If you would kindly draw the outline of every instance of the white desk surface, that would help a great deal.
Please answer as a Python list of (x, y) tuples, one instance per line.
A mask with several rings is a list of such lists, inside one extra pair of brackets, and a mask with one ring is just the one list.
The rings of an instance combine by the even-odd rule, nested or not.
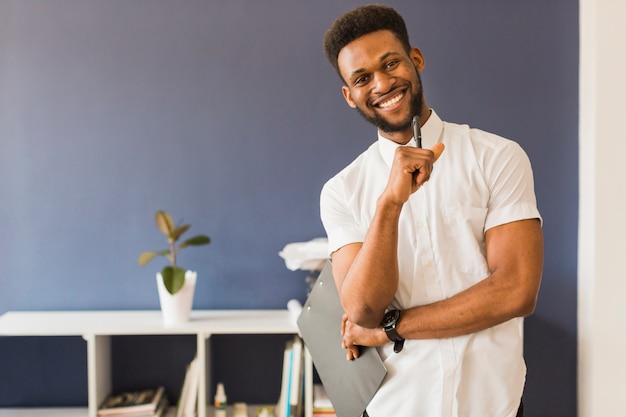
[(72, 407), (70, 408), (0, 408), (0, 417), (88, 417), (88, 412), (87, 408)]
[(116, 311), (10, 311), (0, 317), (0, 336), (73, 336), (96, 335), (150, 335), (175, 334), (296, 334), (298, 328), (286, 309), (284, 310), (200, 310), (192, 311), (190, 321), (184, 324), (164, 326), (160, 310)]

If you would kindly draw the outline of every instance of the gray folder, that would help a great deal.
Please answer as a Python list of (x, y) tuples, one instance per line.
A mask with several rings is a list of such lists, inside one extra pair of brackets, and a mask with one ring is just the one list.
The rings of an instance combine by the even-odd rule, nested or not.
[(385, 377), (387, 371), (376, 349), (361, 347), (359, 357), (351, 362), (346, 359), (346, 350), (342, 349), (341, 323), (343, 312), (332, 273), (330, 261), (328, 261), (318, 277), (297, 321), (302, 338), (312, 357), (314, 365), (336, 413), (337, 417), (359, 417), (364, 411)]

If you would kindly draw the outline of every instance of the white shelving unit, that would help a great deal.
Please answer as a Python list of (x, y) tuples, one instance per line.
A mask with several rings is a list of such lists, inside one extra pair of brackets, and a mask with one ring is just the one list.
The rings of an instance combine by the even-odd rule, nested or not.
[[(111, 359), (110, 336), (131, 335), (196, 335), (197, 353), (201, 367), (205, 372), (201, 373), (198, 403), (207, 405), (207, 389), (210, 385), (208, 379), (210, 364), (207, 359), (210, 346), (210, 336), (216, 334), (297, 334), (298, 330), (287, 310), (202, 310), (192, 311), (190, 322), (179, 325), (164, 326), (160, 310), (154, 311), (57, 311), (35, 312), (8, 312), (0, 317), (0, 336), (81, 336), (87, 343), (88, 409), (68, 409), (0, 409), (0, 417), (41, 416), (83, 416), (96, 417), (98, 406), (111, 391)], [(306, 351), (305, 358), (305, 417), (312, 417), (312, 395), (313, 369), (310, 355)], [(207, 417), (207, 407), (199, 406), (198, 417)]]

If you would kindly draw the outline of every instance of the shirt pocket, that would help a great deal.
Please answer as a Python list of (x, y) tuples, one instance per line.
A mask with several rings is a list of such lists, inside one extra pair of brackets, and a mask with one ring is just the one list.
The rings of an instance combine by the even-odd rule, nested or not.
[(446, 262), (451, 262), (455, 269), (463, 273), (474, 274), (478, 274), (483, 278), (488, 272), (488, 267), (486, 257), (484, 231), (485, 222), (488, 210), (482, 207), (460, 206), (444, 207), (444, 220), (446, 233), (445, 234), (447, 242), (443, 241), (447, 257)]

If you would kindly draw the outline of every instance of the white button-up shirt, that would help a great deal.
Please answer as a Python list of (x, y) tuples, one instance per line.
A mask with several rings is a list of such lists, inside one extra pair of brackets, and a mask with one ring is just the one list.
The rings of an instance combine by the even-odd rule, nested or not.
[[(489, 228), (514, 221), (540, 217), (536, 204), (532, 171), (527, 155), (515, 142), (463, 125), (443, 122), (434, 111), (422, 128), (423, 146), (430, 149), (438, 140), (445, 144), (445, 150), (435, 165), (429, 181), (413, 194), (403, 208), (399, 219), (398, 257), (400, 277), (398, 289), (391, 307), (402, 309), (428, 304), (451, 297), (490, 275), (486, 259), (484, 233)], [(367, 408), (369, 417), (514, 417), (521, 399), (526, 371), (523, 355), (523, 318), (516, 318), (484, 331), (449, 339), (407, 340), (402, 351), (395, 355), (392, 342), (378, 349), (389, 372), (376, 395)], [(380, 136), (378, 140), (348, 166), (325, 184), (321, 196), (321, 217), (328, 236), (330, 253), (350, 243), (363, 242), (376, 209), (376, 201), (386, 186), (397, 144)], [(416, 146), (412, 139), (406, 146)]]

